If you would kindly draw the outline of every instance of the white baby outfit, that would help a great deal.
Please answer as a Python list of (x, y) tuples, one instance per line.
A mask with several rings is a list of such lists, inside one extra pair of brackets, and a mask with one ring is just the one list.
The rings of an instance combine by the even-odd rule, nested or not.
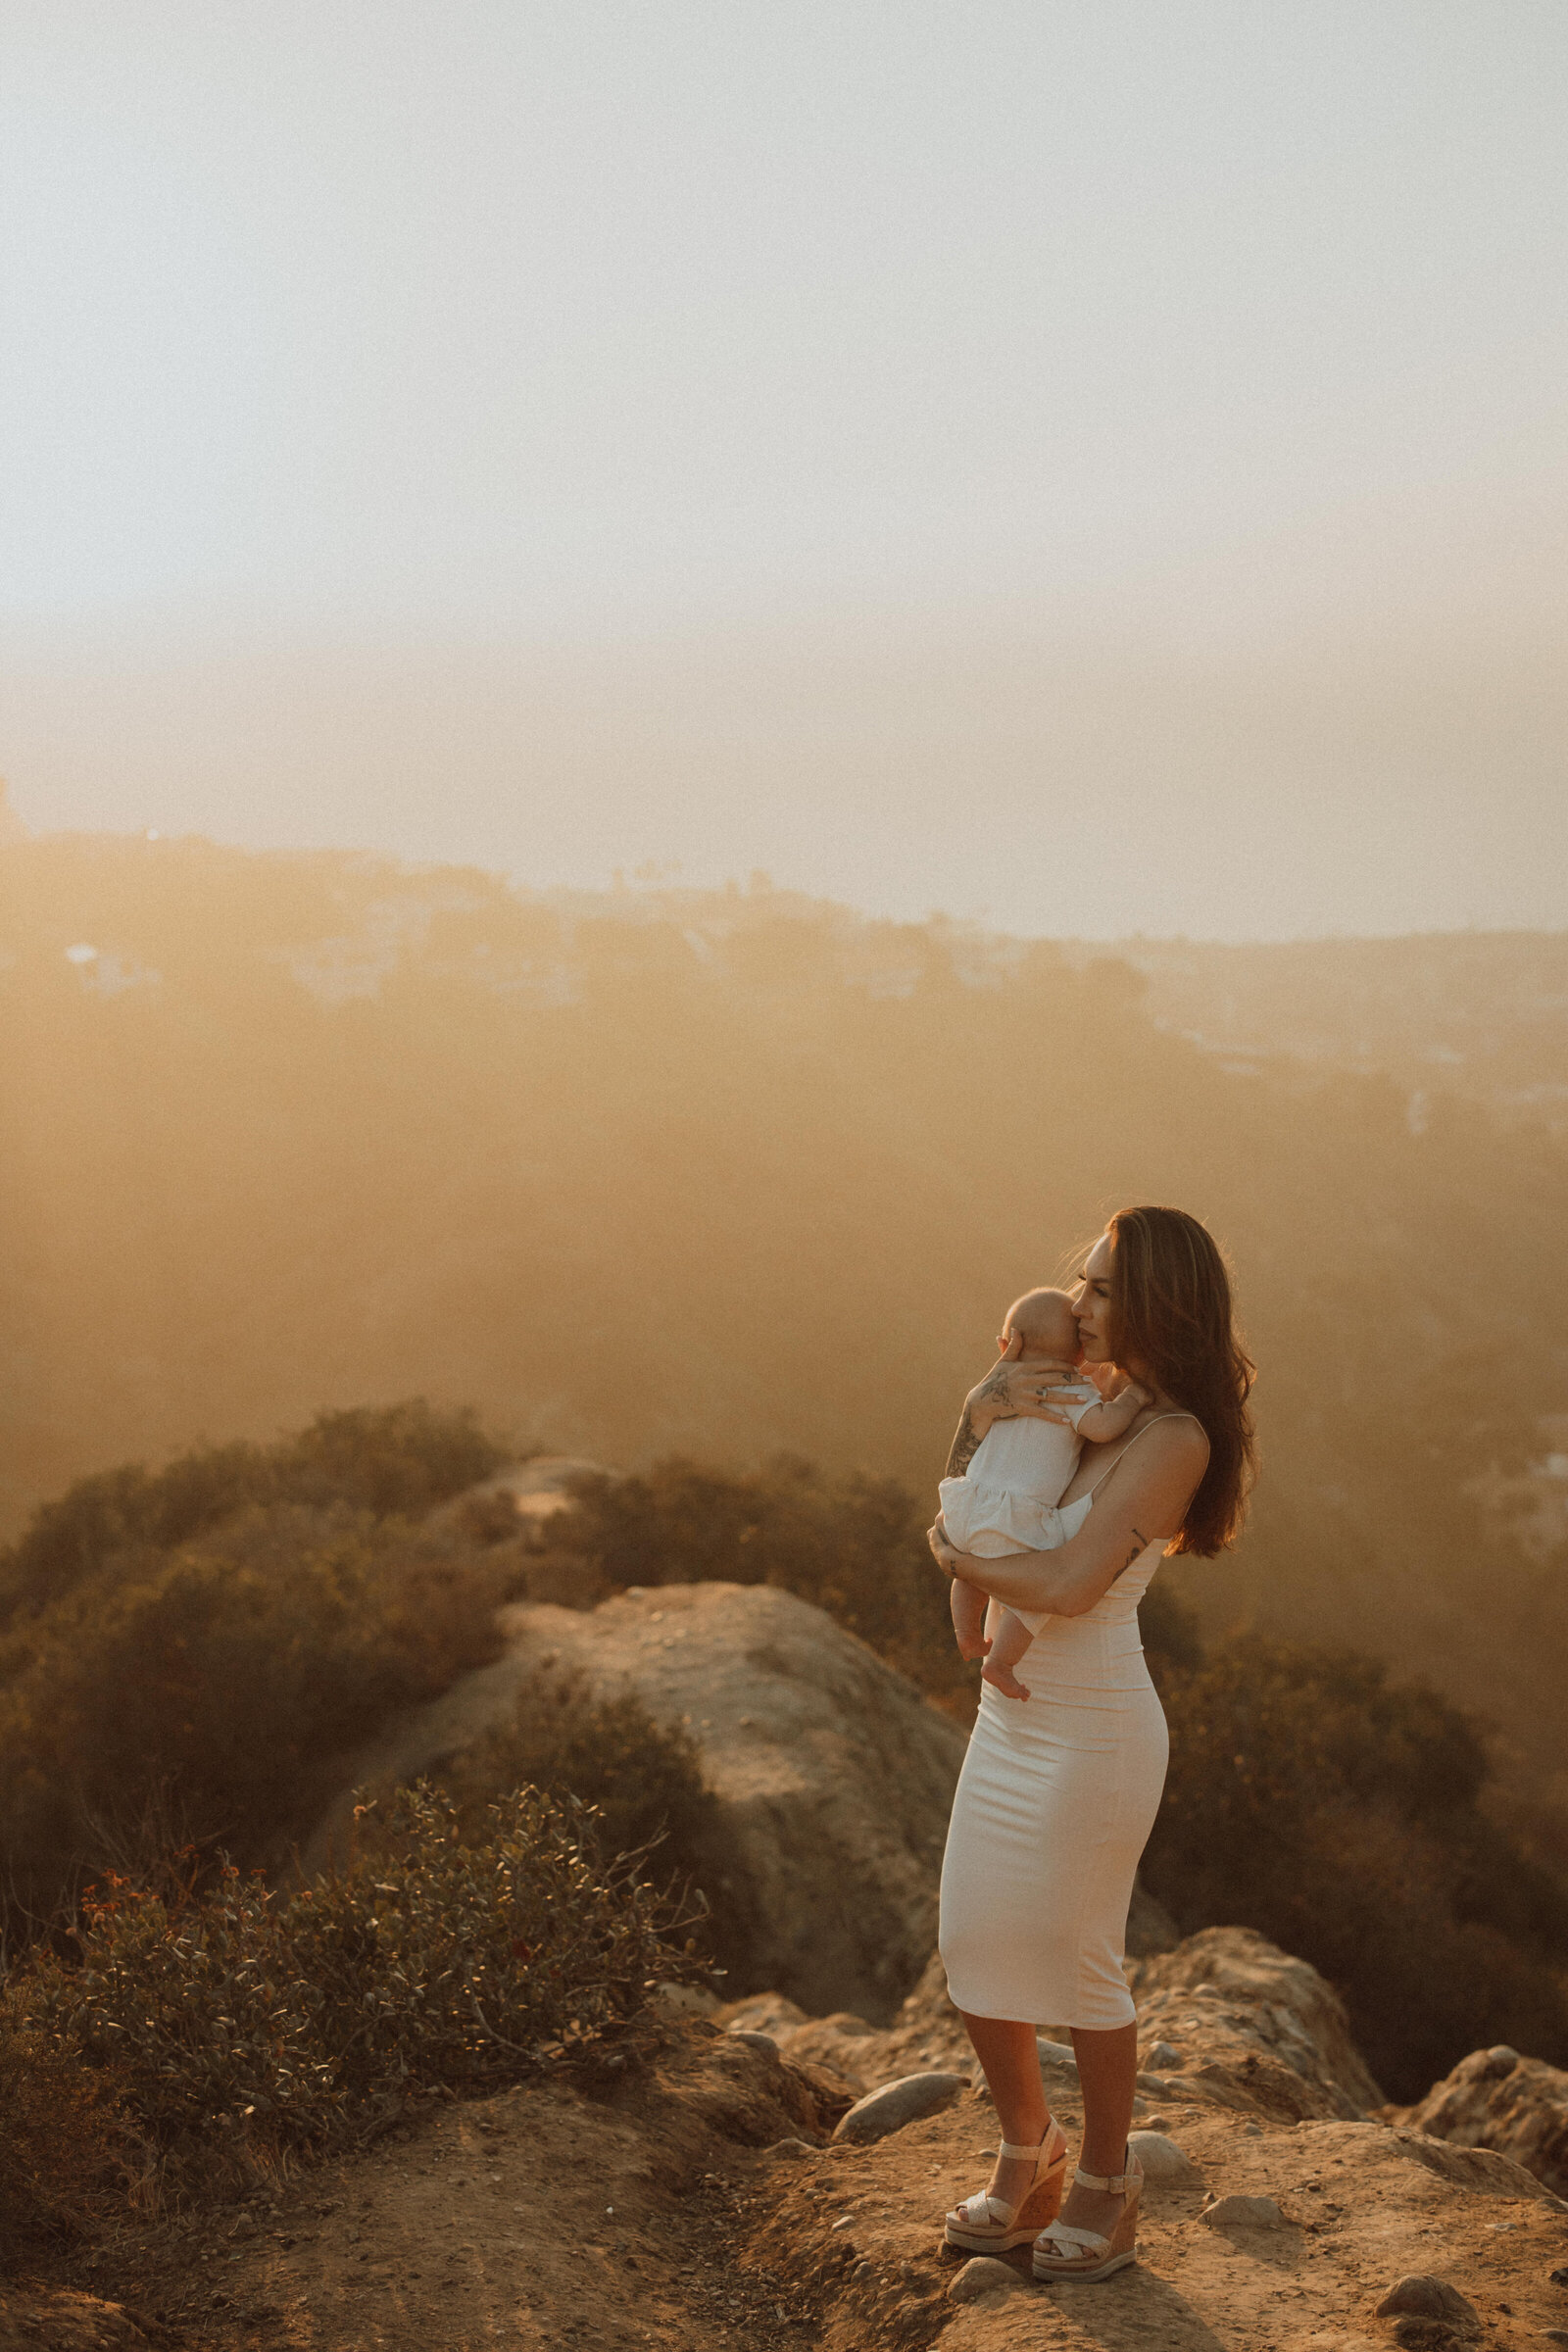
[[(1077, 1382), (1053, 1389), (1052, 1399), (1069, 1414), (1072, 1425), (1025, 1416), (995, 1421), (978, 1446), (963, 1477), (942, 1479), (939, 1489), (941, 1511), (949, 1540), (957, 1550), (982, 1558), (998, 1558), (1027, 1550), (1056, 1549), (1066, 1538), (1057, 1503), (1075, 1469), (1083, 1446), (1076, 1429), (1083, 1416), (1102, 1399), (1091, 1383)], [(1039, 1634), (1047, 1615), (1014, 1611), (1033, 1634)]]

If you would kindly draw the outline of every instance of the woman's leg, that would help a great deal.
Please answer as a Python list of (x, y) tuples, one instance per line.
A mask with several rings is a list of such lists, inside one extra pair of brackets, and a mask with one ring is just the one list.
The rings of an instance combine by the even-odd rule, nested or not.
[[(1072, 2029), (1085, 2119), (1078, 2163), (1084, 2170), (1106, 2177), (1122, 2174), (1135, 2097), (1137, 2066), (1137, 2025), (1133, 2023), (1111, 2030)], [(1060, 2213), (1062, 2221), (1109, 2235), (1121, 2211), (1121, 2194), (1088, 2189), (1074, 2183)]]
[[(960, 2013), (997, 2109), (1001, 2139), (1033, 2149), (1044, 2140), (1052, 2120), (1041, 2077), (1035, 2025)], [(1025, 2194), (1033, 2178), (1034, 2162), (999, 2157), (988, 2190), (1008, 2204), (1016, 2204)]]

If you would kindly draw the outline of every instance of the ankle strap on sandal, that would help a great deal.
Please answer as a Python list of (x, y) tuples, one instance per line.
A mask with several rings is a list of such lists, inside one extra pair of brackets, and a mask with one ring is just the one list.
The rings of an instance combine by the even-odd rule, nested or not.
[(1046, 2144), (1045, 2137), (1040, 2142), (1030, 2145), (1011, 2143), (1004, 2140), (1000, 2143), (999, 2154), (1001, 2158), (1010, 2160), (1027, 2160), (1037, 2158)]
[(1126, 2194), (1141, 2176), (1138, 2172), (1130, 2169), (1118, 2176), (1097, 2176), (1078, 2166), (1075, 2170), (1075, 2180), (1078, 2185), (1104, 2192)]

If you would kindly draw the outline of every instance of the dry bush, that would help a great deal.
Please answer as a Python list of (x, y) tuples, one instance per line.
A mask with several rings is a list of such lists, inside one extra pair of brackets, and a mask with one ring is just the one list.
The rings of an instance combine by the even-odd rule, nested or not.
[(0, 1992), (0, 2272), (36, 2260), (84, 2233), (122, 2192), (126, 2163), (134, 2157), (133, 2138), (123, 2115), (115, 2071), (84, 2068), (77, 2054), (29, 2016), (12, 1987)]
[(98, 1891), (82, 1910), (74, 1961), (38, 1954), (10, 1992), (22, 2030), (88, 2082), (114, 2086), (129, 2122), (191, 2181), (245, 2179), (291, 2150), (329, 2145), (375, 2127), (422, 2090), (478, 2088), (515, 2079), (572, 2053), (614, 2064), (645, 2012), (652, 1982), (691, 1975), (699, 1963), (678, 1941), (694, 1921), (638, 1879), (634, 1856), (607, 1864), (597, 1846), (592, 1813), (526, 1788), (492, 1806), (484, 1839), (466, 1841), (451, 1802), (423, 1785), (405, 1791), (368, 1822), (365, 1848), (348, 1871), (284, 1900), (229, 1865), (208, 1892), (157, 1893), (119, 1881)]

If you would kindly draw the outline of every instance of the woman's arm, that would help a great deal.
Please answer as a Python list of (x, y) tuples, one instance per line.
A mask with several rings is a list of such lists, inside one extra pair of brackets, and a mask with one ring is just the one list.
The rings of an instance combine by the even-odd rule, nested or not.
[(944, 1476), (960, 1477), (995, 1420), (1015, 1417), (1036, 1417), (1065, 1422), (1066, 1416), (1047, 1402), (1051, 1389), (1078, 1378), (1073, 1367), (1065, 1363), (1035, 1362), (1025, 1367), (1014, 1361), (1022, 1344), (1016, 1334), (993, 1370), (968, 1394), (950, 1452)]
[(940, 1567), (1018, 1610), (1073, 1616), (1091, 1610), (1133, 1560), (1163, 1533), (1179, 1527), (1208, 1461), (1208, 1441), (1194, 1420), (1174, 1419), (1152, 1427), (1138, 1445), (1136, 1456), (1109, 1481), (1079, 1533), (1055, 1550), (1015, 1553), (995, 1560), (959, 1553), (949, 1544), (940, 1522), (930, 1532), (931, 1547)]

